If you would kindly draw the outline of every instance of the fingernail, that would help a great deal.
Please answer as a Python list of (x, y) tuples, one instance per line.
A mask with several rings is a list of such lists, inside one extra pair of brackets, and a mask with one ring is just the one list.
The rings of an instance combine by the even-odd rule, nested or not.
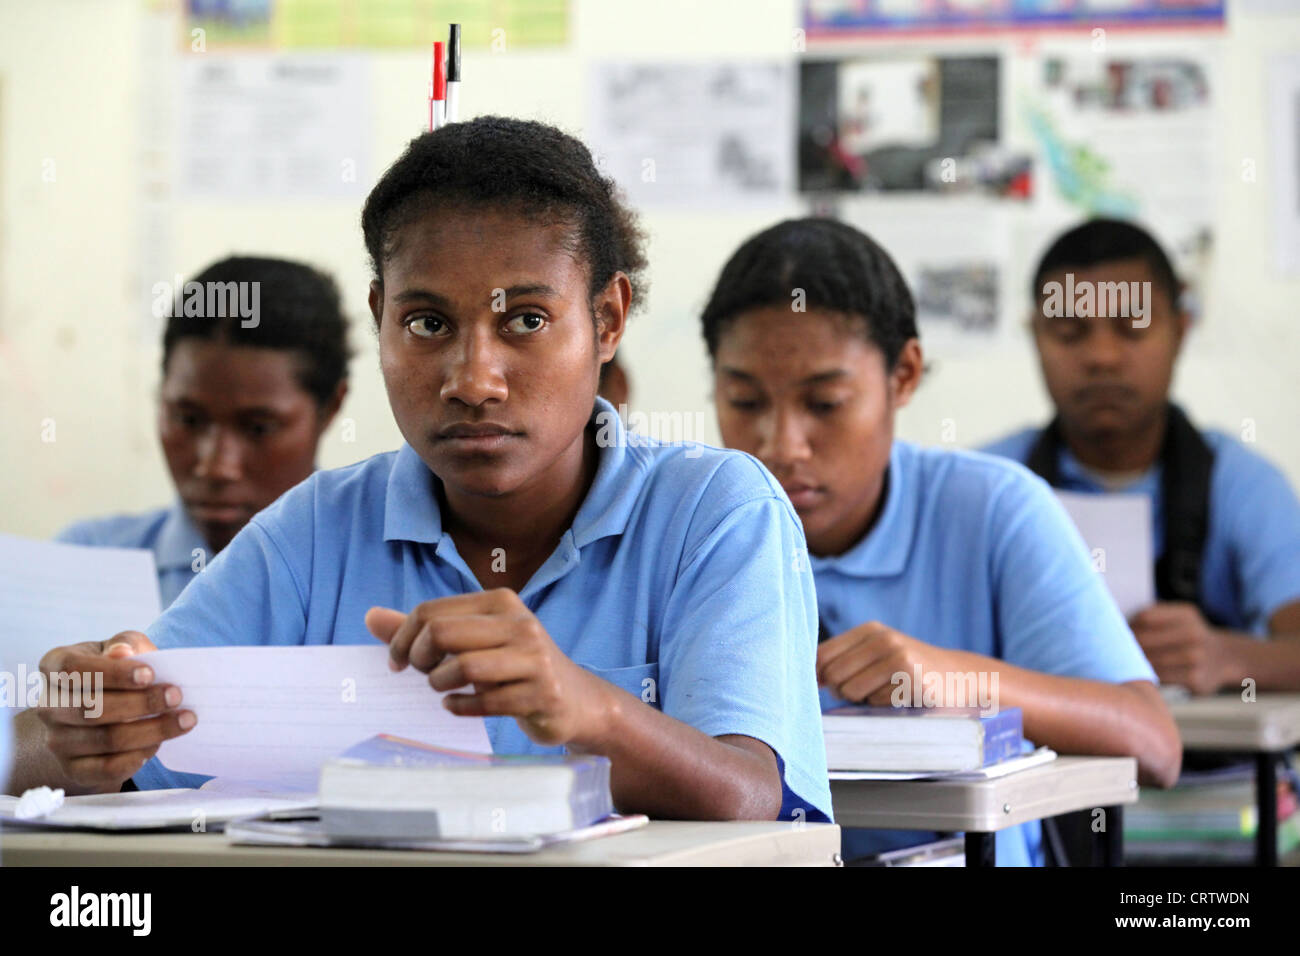
[(164, 695), (167, 706), (171, 707), (175, 707), (181, 702), (182, 696), (179, 688), (173, 686), (168, 688)]
[(132, 676), (133, 681), (138, 685), (146, 685), (152, 682), (153, 678), (153, 674), (150, 668), (146, 667), (142, 667), (134, 670)]
[(191, 712), (187, 711), (180, 714), (178, 721), (183, 730), (187, 730), (193, 727), (196, 722), (196, 716)]

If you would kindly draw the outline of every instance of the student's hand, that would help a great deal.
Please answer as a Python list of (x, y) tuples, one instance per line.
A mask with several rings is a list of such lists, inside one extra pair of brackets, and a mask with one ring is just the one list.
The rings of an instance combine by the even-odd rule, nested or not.
[(157, 649), (144, 634), (126, 630), (103, 642), (90, 642), (56, 648), (47, 653), (40, 662), (44, 691), (35, 712), (45, 729), (45, 746), (56, 759), (67, 781), (84, 792), (115, 792), (156, 753), (162, 741), (185, 734), (197, 721), (193, 712), (176, 710), (182, 699), (178, 686), (155, 683), (152, 669), (131, 659), (133, 655)]
[(1222, 686), (1226, 651), (1222, 637), (1205, 619), (1194, 604), (1186, 602), (1160, 602), (1138, 613), (1131, 622), (1132, 629), (1149, 661), (1162, 682), (1178, 684), (1199, 695), (1214, 693)]
[(390, 645), (390, 666), (399, 671), (408, 664), (429, 675), (429, 684), (441, 693), (473, 685), (473, 693), (447, 694), (443, 706), (460, 716), (515, 716), (522, 730), (537, 744), (593, 747), (606, 727), (617, 688), (572, 662), (555, 644), (543, 626), (513, 590), (502, 588), (426, 601), (407, 614), (384, 608), (372, 608), (365, 617), (371, 634)]
[[(975, 672), (987, 668), (989, 659), (966, 652), (938, 648), (872, 620), (819, 644), (817, 655), (817, 681), (844, 700), (881, 706), (889, 705), (895, 686), (892, 679), (895, 674), (906, 673), (910, 688), (919, 667), (923, 678), (928, 673)], [(952, 706), (955, 702), (940, 700), (941, 706)], [(953, 682), (942, 680), (941, 687), (952, 686)], [(911, 704), (913, 696), (909, 693), (907, 704)]]

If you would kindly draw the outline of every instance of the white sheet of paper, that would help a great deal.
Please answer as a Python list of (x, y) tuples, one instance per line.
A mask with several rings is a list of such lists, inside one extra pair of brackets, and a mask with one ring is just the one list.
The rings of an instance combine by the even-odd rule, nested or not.
[(0, 796), (0, 819), (12, 826), (69, 827), (117, 830), (127, 830), (172, 827), (191, 827), (196, 821), (208, 826), (243, 817), (312, 809), (317, 805), (314, 793), (282, 797), (215, 792), (191, 789), (165, 789), (149, 791), (119, 792), (67, 797), (63, 805), (42, 817), (19, 821), (13, 816), (19, 797)]
[(1078, 528), (1090, 552), (1094, 568), (1100, 572), (1113, 598), (1126, 619), (1155, 603), (1152, 515), (1150, 501), (1145, 495), (1123, 494), (1091, 494), (1058, 490), (1057, 495)]
[(153, 554), (149, 550), (94, 547), (35, 540), (0, 533), (0, 665), (8, 676), (0, 690), (8, 706), (28, 707), (29, 678), (38, 672), (39, 659), (53, 647), (88, 641), (103, 641), (124, 630), (143, 630), (159, 615), (161, 608)]
[(386, 733), (440, 746), (481, 753), (492, 752), (483, 718), (458, 717), (443, 709), (441, 695), (428, 686), (426, 675), (410, 667), (399, 673), (389, 671), (387, 648), (378, 644), (361, 646), (223, 647), (171, 649), (138, 655), (155, 670), (157, 681), (176, 684), (183, 692), (183, 707), (194, 711), (198, 719), (193, 731), (163, 743), (157, 757), (170, 770), (269, 782), (317, 771), (323, 762), (375, 734)]

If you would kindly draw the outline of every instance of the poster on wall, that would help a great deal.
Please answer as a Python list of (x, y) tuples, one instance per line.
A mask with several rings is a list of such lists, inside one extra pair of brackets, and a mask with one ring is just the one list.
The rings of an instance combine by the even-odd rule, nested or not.
[(1269, 97), (1270, 127), (1272, 139), (1272, 184), (1276, 191), (1276, 199), (1273, 204), (1275, 221), (1275, 260), (1277, 269), (1287, 276), (1300, 275), (1300, 55), (1277, 56), (1269, 66)]

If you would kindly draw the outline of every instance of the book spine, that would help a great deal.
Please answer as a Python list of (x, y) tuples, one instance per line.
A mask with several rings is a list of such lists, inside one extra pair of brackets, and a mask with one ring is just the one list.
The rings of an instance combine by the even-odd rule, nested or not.
[(1022, 713), (1019, 708), (1008, 708), (990, 717), (980, 719), (984, 730), (983, 745), (983, 766), (989, 766), (1021, 755), (1023, 744), (1023, 730)]

